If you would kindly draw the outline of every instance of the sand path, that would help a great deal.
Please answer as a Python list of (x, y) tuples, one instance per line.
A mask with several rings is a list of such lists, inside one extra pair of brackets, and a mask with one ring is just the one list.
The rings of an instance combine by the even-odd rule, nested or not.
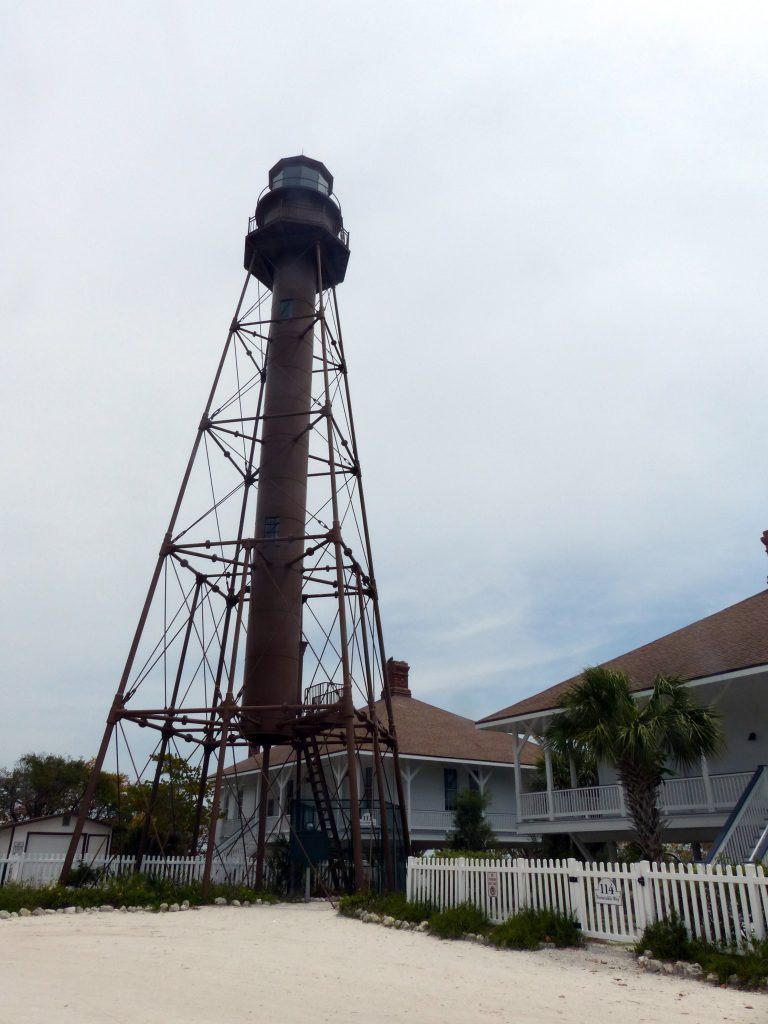
[(603, 947), (582, 951), (503, 952), (462, 942), (443, 942), (423, 934), (396, 931), (341, 918), (322, 903), (244, 908), (209, 908), (178, 914), (107, 914), (30, 918), (0, 922), (0, 1023), (5, 1024), (240, 1024), (259, 1021), (270, 1024), (414, 1021), (420, 1024), (477, 1024), (483, 1022), (598, 1024), (703, 1024), (768, 1022), (768, 996), (713, 987), (699, 982), (642, 974), (626, 951)]

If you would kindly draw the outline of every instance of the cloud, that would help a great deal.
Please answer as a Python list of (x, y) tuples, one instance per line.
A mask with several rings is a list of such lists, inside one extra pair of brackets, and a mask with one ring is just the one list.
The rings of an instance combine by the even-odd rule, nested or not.
[(88, 753), (96, 748), (242, 279), (242, 236), (271, 163), (301, 149), (326, 161), (335, 175), (353, 248), (349, 273), (339, 295), (389, 653), (412, 662), (415, 693), (478, 717), (578, 670), (583, 663), (633, 647), (764, 587), (765, 439), (763, 282), (768, 144), (759, 128), (768, 93), (762, 44), (768, 15), (751, 5), (646, 5), (633, 11), (608, 3), (515, 5), (413, 4), (382, 8), (297, 2), (290, 17), (239, 2), (215, 11), (195, 6), (15, 8), (0, 43), (6, 89), (3, 257), (5, 568), (0, 763), (33, 748)]

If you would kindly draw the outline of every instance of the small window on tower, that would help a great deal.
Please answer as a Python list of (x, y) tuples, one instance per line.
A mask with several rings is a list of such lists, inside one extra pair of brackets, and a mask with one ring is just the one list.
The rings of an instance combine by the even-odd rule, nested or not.
[(280, 301), (279, 310), (279, 320), (286, 320), (292, 318), (294, 314), (294, 299), (284, 299)]
[(263, 534), (265, 539), (274, 539), (280, 536), (280, 521), (279, 517), (271, 516), (266, 516), (264, 522), (264, 532)]

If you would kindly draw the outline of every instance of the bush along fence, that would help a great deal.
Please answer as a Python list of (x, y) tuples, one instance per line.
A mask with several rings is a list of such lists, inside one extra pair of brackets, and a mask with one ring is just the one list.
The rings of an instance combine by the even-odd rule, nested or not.
[[(65, 859), (63, 854), (20, 854), (12, 857), (0, 858), (0, 886), (9, 883), (37, 886), (53, 884), (58, 881)], [(145, 856), (142, 860), (140, 873), (146, 876), (185, 885), (202, 880), (205, 862), (205, 856), (183, 857)], [(253, 861), (214, 858), (211, 878), (213, 883), (248, 886), (254, 883), (255, 866)], [(123, 856), (87, 858), (85, 866), (95, 875), (104, 878), (123, 877), (135, 873), (135, 856)], [(269, 860), (265, 864), (265, 881), (269, 883)]]
[(491, 861), (460, 858), (452, 859), (409, 857), (407, 875), (407, 900), (428, 903), (440, 910), (468, 903), (480, 908), (493, 923), (500, 923), (526, 908), (549, 909), (573, 916), (586, 937), (624, 942), (637, 942), (647, 926), (675, 915), (683, 921), (688, 935), (714, 943), (734, 944), (743, 948), (768, 935), (768, 877), (761, 867), (690, 864), (652, 864), (646, 861), (632, 864), (585, 863), (574, 860), (537, 860), (515, 859)]

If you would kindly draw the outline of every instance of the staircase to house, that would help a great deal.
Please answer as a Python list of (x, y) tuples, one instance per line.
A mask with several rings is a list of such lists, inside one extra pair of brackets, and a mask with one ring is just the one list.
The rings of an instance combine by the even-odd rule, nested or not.
[(758, 767), (713, 845), (707, 858), (707, 863), (765, 863), (768, 859), (768, 765), (762, 765)]

